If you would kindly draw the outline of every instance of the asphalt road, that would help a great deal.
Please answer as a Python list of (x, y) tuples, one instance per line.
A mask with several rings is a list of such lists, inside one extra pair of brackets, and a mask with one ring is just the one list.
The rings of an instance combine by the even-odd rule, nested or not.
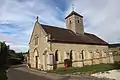
[[(38, 75), (33, 74), (28, 71), (27, 72), (23, 71), (27, 69), (25, 65), (16, 65), (18, 66), (14, 66), (8, 70), (7, 77), (8, 75), (8, 80), (50, 80), (52, 79), (48, 79), (48, 78), (44, 76)], [(83, 77), (71, 76), (65, 76), (67, 77), (63, 77), (60, 79), (60, 78), (56, 80), (100, 80), (102, 80), (94, 77), (87, 76), (89, 77), (81, 76)], [(21, 70), (17, 69), (19, 68), (23, 69)], [(37, 74), (39, 74), (38, 72)]]
[(8, 75), (8, 80), (51, 80), (47, 78), (46, 78), (42, 76), (39, 76), (29, 73), (18, 70), (17, 70), (13, 68), (11, 68), (8, 72), (7, 77)]

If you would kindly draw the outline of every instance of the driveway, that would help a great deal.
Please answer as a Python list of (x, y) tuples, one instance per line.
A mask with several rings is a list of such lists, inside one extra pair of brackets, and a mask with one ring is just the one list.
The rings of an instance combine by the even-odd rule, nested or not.
[(36, 75), (35, 75), (31, 73), (19, 70), (15, 69), (18, 67), (24, 67), (22, 66), (17, 66), (13, 67), (8, 70), (8, 75), (7, 73), (8, 79), (9, 80), (52, 80), (45, 77)]

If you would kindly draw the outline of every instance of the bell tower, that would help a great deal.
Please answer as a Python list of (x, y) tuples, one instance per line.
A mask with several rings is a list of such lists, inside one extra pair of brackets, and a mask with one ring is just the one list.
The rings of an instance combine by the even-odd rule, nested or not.
[(84, 29), (83, 20), (83, 16), (82, 16), (74, 11), (73, 11), (65, 18), (66, 20), (66, 28), (71, 30), (77, 34), (84, 34)]

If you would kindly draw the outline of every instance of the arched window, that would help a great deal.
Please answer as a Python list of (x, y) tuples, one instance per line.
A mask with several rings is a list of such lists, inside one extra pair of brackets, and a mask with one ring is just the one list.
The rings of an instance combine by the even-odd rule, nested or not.
[(71, 25), (71, 21), (70, 19), (70, 23)]
[(79, 53), (79, 57), (78, 55), (80, 61), (81, 59), (82, 61), (82, 55), (80, 51)]
[(72, 61), (73, 58), (72, 53), (72, 49), (70, 52), (70, 58)]
[(39, 39), (38, 35), (36, 34), (34, 37), (35, 41), (35, 45), (38, 45)]
[(35, 45), (38, 45), (38, 37), (36, 37), (35, 40)]
[(83, 60), (84, 58), (84, 53), (83, 55), (84, 51), (84, 50), (81, 51), (82, 57)]
[(55, 53), (55, 61), (58, 61), (58, 49)]

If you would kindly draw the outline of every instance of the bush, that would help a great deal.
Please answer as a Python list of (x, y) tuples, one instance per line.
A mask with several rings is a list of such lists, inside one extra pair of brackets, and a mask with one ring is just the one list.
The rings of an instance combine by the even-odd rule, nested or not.
[(120, 69), (120, 61), (116, 61), (118, 62), (114, 62), (113, 66), (115, 70), (116, 69)]
[(8, 62), (9, 65), (13, 65), (22, 64), (22, 61), (18, 59), (9, 59)]

